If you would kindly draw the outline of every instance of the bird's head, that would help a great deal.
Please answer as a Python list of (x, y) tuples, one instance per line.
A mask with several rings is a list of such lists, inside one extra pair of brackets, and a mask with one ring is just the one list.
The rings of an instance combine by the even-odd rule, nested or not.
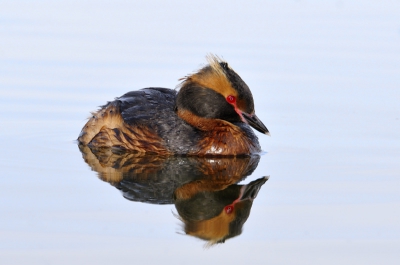
[(253, 97), (249, 88), (241, 78), (228, 64), (228, 63), (213, 55), (207, 57), (209, 64), (202, 68), (194, 74), (189, 75), (182, 79), (180, 86), (180, 90), (177, 96), (176, 107), (179, 112), (184, 111), (201, 118), (215, 119), (219, 119), (231, 122), (243, 122), (248, 124), (260, 132), (269, 135), (269, 132), (265, 125), (261, 122), (255, 114)]

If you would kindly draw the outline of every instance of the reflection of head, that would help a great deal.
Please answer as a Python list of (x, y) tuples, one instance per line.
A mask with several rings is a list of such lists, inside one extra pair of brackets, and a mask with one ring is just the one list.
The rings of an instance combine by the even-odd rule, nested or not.
[(191, 220), (184, 220), (182, 217), (181, 219), (184, 224), (184, 230), (186, 234), (208, 241), (209, 246), (213, 245), (217, 243), (224, 243), (228, 239), (237, 236), (241, 234), (243, 225), (246, 221), (250, 213), (251, 203), (250, 201), (246, 201), (248, 205), (242, 205), (239, 210), (237, 206), (233, 211), (229, 212), (222, 210), (220, 214), (213, 218), (206, 220), (197, 221)]
[(175, 205), (179, 215), (179, 219), (183, 222), (185, 233), (207, 241), (209, 246), (218, 243), (224, 243), (226, 239), (232, 238), (241, 234), (243, 225), (249, 216), (253, 201), (262, 185), (263, 185), (268, 178), (262, 178), (245, 185), (231, 185), (223, 190), (213, 192), (211, 191), (201, 191), (195, 194), (190, 199), (185, 199), (175, 198)]

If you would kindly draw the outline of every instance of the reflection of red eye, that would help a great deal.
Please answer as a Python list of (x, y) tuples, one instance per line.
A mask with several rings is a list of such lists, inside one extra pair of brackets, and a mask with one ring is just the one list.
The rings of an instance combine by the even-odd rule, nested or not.
[(232, 104), (233, 103), (237, 100), (236, 99), (234, 96), (230, 95), (226, 97), (227, 102)]
[(232, 213), (234, 209), (233, 205), (229, 205), (224, 208), (224, 209), (227, 214), (228, 214)]

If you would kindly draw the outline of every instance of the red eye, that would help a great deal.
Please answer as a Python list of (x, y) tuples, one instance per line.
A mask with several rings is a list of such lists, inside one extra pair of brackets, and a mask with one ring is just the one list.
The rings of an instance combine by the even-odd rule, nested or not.
[(234, 209), (233, 205), (229, 205), (224, 208), (224, 209), (227, 214), (228, 214), (232, 213)]
[(230, 95), (226, 97), (227, 102), (232, 104), (236, 102), (236, 98), (234, 96)]

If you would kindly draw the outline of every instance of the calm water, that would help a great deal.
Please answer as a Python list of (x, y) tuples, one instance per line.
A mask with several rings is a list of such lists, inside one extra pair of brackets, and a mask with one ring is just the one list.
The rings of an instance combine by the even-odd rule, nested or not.
[[(0, 181), (0, 264), (146, 264), (151, 263), (176, 264), (187, 262), (194, 264), (242, 263), (266, 264), (397, 264), (400, 259), (400, 5), (397, 1), (325, 1), (295, 1), (238, 3), (202, 1), (197, 3), (173, 1), (167, 5), (156, 1), (141, 3), (80, 1), (65, 3), (49, 1), (1, 1), (0, 6), (0, 102), (1, 141), (0, 164), (3, 172)], [(180, 78), (202, 66), (209, 51), (224, 57), (247, 83), (253, 92), (257, 114), (271, 132), (271, 137), (258, 134), (264, 153), (253, 161), (157, 161), (104, 155), (88, 157), (74, 141), (90, 112), (106, 102), (129, 91), (149, 86), (176, 87)], [(241, 234), (215, 246), (204, 248), (207, 242), (184, 234), (185, 222), (180, 214), (198, 207), (174, 201), (168, 195), (199, 176), (192, 163), (208, 168), (217, 165), (226, 165), (233, 169), (239, 164), (246, 168), (239, 184), (223, 183), (218, 188), (236, 190), (267, 175), (270, 179), (259, 187), (257, 198), (244, 206), (245, 223)], [(114, 164), (122, 159), (132, 161), (129, 166), (146, 175), (150, 166), (155, 166), (151, 183), (140, 181), (140, 175), (128, 176)], [(158, 175), (164, 169), (168, 174)]]

